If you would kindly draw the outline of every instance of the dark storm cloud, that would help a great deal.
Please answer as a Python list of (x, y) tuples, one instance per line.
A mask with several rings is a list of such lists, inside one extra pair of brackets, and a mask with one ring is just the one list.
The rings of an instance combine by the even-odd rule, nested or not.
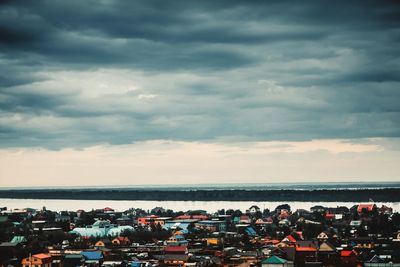
[[(302, 140), (325, 138), (400, 137), (400, 97), (399, 93), (400, 61), (400, 5), (395, 1), (345, 1), (332, 4), (324, 1), (294, 2), (237, 1), (3, 1), (0, 6), (0, 126), (1, 146), (41, 146), (55, 148), (72, 146), (76, 147), (100, 143), (120, 144), (152, 139), (197, 140)], [(115, 86), (115, 92), (110, 92), (109, 86)]]

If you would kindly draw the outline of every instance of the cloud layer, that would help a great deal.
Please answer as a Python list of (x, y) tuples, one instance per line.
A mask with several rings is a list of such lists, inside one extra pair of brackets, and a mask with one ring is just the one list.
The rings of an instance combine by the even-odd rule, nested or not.
[(2, 187), (32, 186), (97, 185), (168, 184), (240, 183), (324, 182), (370, 182), (397, 181), (400, 174), (398, 163), (400, 148), (394, 149), (395, 144), (399, 144), (399, 140), (365, 139), (356, 143), (352, 140), (324, 140), (300, 142), (251, 142), (233, 143), (177, 142), (166, 140), (145, 141), (127, 145), (104, 145), (89, 147), (80, 150), (67, 148), (56, 151), (52, 150), (31, 148), (5, 149), (0, 150), (0, 178)]
[(233, 142), (294, 141), (325, 139), (350, 139), (380, 137), (400, 137), (400, 58), (400, 5), (395, 1), (338, 2), (334, 6), (322, 1), (309, 1), (305, 3), (250, 1), (150, 1), (5, 1), (0, 6), (0, 147), (41, 147), (49, 149), (79, 148), (102, 144), (125, 144), (160, 139), (180, 141)]

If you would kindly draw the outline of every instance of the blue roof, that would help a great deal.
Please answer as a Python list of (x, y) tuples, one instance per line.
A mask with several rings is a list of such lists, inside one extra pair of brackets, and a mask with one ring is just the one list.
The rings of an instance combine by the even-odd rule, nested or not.
[(100, 260), (104, 257), (103, 256), (101, 251), (82, 251), (81, 254), (82, 255), (84, 256), (86, 260)]
[(245, 231), (246, 231), (248, 235), (252, 236), (256, 236), (257, 234), (255, 230), (251, 227), (250, 226), (246, 228)]
[(223, 221), (216, 221), (208, 220), (205, 220), (197, 222), (199, 224), (221, 224), (226, 222)]

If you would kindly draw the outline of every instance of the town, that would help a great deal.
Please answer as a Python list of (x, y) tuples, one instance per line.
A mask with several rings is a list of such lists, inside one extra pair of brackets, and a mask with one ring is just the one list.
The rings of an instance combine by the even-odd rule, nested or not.
[(313, 206), (310, 210), (302, 209), (292, 210), (289, 204), (281, 204), (273, 210), (262, 209), (254, 205), (243, 211), (232, 208), (210, 214), (203, 210), (175, 211), (158, 207), (146, 211), (139, 208), (131, 208), (122, 212), (109, 207), (88, 211), (81, 210), (56, 212), (48, 210), (44, 207), (39, 210), (30, 208), (20, 209), (1, 208), (0, 221), (0, 266), (130, 266), (134, 267), (155, 266), (260, 266), (264, 267), (275, 266), (400, 266), (400, 214), (388, 206), (369, 203), (355, 205), (350, 208), (342, 206), (336, 207)]

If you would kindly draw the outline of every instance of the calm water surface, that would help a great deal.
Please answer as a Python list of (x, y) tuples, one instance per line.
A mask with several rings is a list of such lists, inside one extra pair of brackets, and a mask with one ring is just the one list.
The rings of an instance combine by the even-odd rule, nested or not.
[[(330, 207), (345, 206), (349, 208), (360, 203), (348, 202), (300, 202), (296, 201), (282, 202), (276, 202), (272, 201), (264, 202), (240, 201), (138, 201), (94, 200), (59, 200), (37, 199), (0, 199), (0, 207), (6, 207), (9, 209), (31, 208), (40, 209), (45, 206), (47, 209), (57, 211), (69, 210), (74, 211), (80, 209), (87, 211), (94, 209), (99, 209), (107, 207), (111, 207), (117, 211), (124, 211), (130, 208), (140, 208), (146, 210), (150, 210), (155, 207), (162, 207), (166, 209), (171, 209), (175, 211), (202, 210), (212, 213), (217, 211), (220, 209), (239, 209), (244, 211), (253, 205), (257, 205), (262, 209), (266, 208), (270, 209), (275, 209), (278, 205), (286, 203), (290, 205), (293, 210), (300, 209), (305, 209), (309, 210), (312, 206), (319, 205)], [(387, 203), (378, 202), (374, 203), (379, 207), (383, 204), (387, 206), (392, 207), (394, 212), (400, 212), (400, 202), (391, 202)]]

